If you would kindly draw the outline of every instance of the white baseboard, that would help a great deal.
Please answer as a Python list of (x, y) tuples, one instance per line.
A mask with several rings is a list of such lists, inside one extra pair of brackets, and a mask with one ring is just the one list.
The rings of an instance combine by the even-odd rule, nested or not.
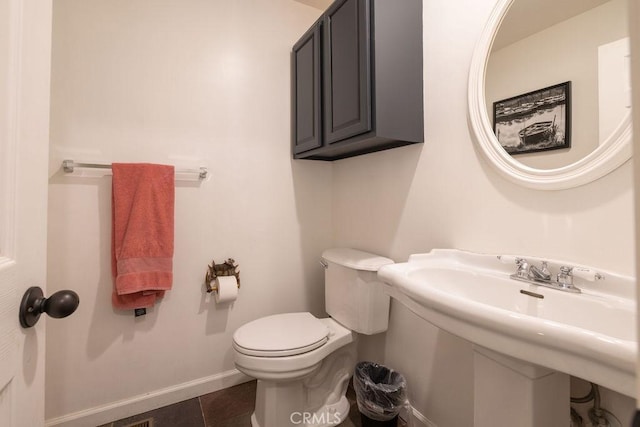
[(76, 427), (97, 426), (186, 400), (249, 381), (251, 378), (234, 369), (222, 373), (202, 378), (111, 403), (50, 419), (45, 422), (45, 427)]
[[(46, 420), (45, 427), (76, 427), (97, 426), (186, 400), (246, 382), (253, 379), (234, 369), (229, 371), (180, 384), (130, 398), (95, 407), (58, 417)], [(431, 421), (412, 406), (413, 427), (438, 427)]]

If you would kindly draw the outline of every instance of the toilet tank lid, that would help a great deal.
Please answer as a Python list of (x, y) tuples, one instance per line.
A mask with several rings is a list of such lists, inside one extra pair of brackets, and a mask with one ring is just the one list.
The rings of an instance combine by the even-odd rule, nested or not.
[(391, 259), (370, 253), (349, 248), (335, 248), (325, 250), (322, 254), (322, 258), (327, 261), (333, 263), (357, 270), (370, 271), (378, 271), (378, 269), (384, 265), (395, 263)]

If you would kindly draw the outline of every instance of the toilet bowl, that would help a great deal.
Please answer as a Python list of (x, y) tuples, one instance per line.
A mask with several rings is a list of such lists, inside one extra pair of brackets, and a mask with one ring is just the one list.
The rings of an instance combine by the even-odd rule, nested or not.
[[(263, 318), (247, 324), (238, 330), (234, 336), (235, 363), (238, 370), (258, 380), (255, 411), (251, 419), (253, 427), (300, 425), (326, 426), (338, 424), (348, 417), (349, 407), (345, 394), (356, 360), (356, 335), (330, 318), (319, 319), (308, 313), (287, 313)], [(303, 422), (306, 420), (316, 420), (313, 424)]]
[(394, 262), (389, 259), (357, 250), (340, 248), (325, 251), (322, 256), (325, 267), (325, 296), (326, 308), (329, 318), (318, 318), (307, 312), (277, 314), (252, 321), (237, 329), (233, 338), (234, 360), (238, 370), (258, 380), (255, 409), (251, 417), (252, 427), (284, 427), (288, 426), (325, 427), (338, 425), (348, 417), (349, 407), (345, 394), (357, 360), (357, 333), (373, 334), (385, 331), (388, 325), (389, 297), (385, 295), (376, 274), (378, 267)]

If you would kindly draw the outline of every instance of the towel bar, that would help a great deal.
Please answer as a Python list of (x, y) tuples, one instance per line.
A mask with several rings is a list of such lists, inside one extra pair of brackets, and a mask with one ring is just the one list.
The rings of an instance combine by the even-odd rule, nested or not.
[[(65, 173), (73, 173), (75, 168), (81, 168), (104, 169), (111, 169), (111, 165), (109, 164), (82, 163), (67, 159), (62, 162), (62, 167)], [(198, 169), (176, 169), (176, 174), (198, 174), (198, 178), (202, 180), (207, 178), (208, 174), (208, 169), (205, 167), (201, 167)]]

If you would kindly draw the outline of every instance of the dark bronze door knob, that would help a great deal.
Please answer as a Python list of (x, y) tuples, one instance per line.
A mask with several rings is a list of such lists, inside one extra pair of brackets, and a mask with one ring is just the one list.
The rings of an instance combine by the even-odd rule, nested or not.
[(20, 323), (24, 329), (35, 325), (43, 312), (54, 318), (63, 318), (68, 316), (76, 310), (79, 304), (79, 297), (76, 292), (69, 290), (62, 290), (54, 293), (49, 298), (45, 298), (41, 287), (30, 287), (24, 294), (20, 307), (19, 315)]

